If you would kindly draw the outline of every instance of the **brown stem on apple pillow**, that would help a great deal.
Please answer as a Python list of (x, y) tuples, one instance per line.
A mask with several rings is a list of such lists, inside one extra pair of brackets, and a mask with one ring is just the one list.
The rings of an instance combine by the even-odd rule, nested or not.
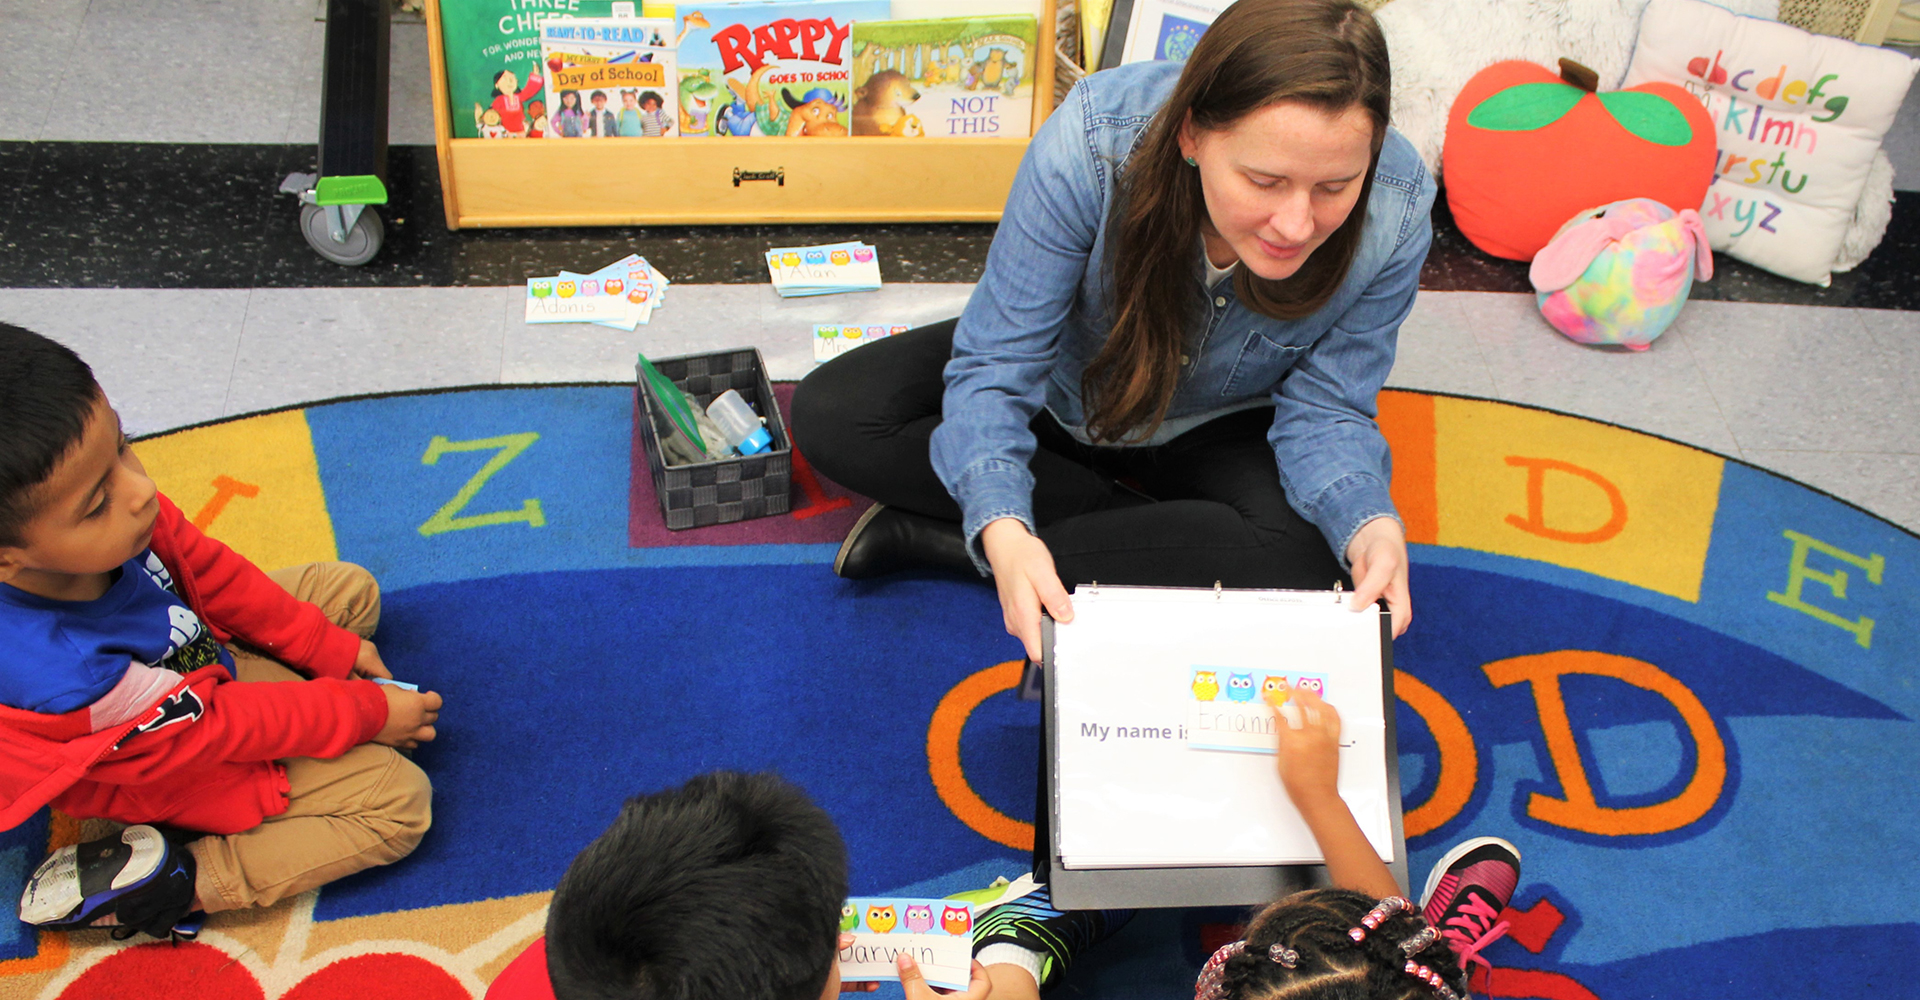
[(1579, 63), (1562, 56), (1558, 61), (1561, 77), (1565, 82), (1589, 92), (1597, 92), (1599, 80), (1597, 72)]

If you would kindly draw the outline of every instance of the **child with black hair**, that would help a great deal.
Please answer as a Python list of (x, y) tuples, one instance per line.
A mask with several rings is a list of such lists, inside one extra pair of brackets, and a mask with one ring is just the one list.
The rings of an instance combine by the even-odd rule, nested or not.
[[(832, 819), (798, 788), (773, 775), (715, 772), (695, 777), (679, 788), (634, 796), (613, 823), (574, 859), (551, 899), (545, 935), (520, 955), (491, 983), (486, 1000), (681, 1000), (685, 998), (753, 998), (757, 1000), (828, 1000), (842, 992), (871, 992), (877, 983), (841, 983), (836, 955), (852, 938), (839, 930), (848, 888), (846, 848)], [(1021, 896), (1022, 927), (1040, 927), (1052, 941), (1044, 972), (1019, 962), (994, 964), (984, 945), (1013, 938), (989, 929), (976, 930), (976, 958), (963, 1000), (1036, 1000), (1040, 976), (1055, 978), (1071, 956), (1065, 949), (1088, 946), (1118, 924), (1099, 914), (1060, 914), (1043, 908), (1044, 891)], [(932, 1000), (937, 994), (904, 950), (898, 969), (908, 1000)], [(972, 902), (1007, 898), (1031, 887), (1003, 881), (990, 889), (955, 897)]]
[(365, 569), (325, 562), (268, 574), (196, 528), (149, 479), (89, 367), (68, 348), (17, 326), (0, 323), (0, 829), (13, 828), (49, 803), (76, 818), (133, 824), (107, 836), (57, 851), (33, 874), (20, 903), (22, 921), (51, 929), (115, 922), (119, 933), (192, 934), (207, 912), (268, 904), (371, 866), (398, 861), (419, 843), (430, 821), (430, 784), (418, 767), (395, 751), (434, 739), (440, 696), (371, 682), (392, 679), (370, 636), (380, 614), (378, 588)]
[(1509, 842), (1493, 837), (1475, 838), (1453, 848), (1434, 867), (1418, 907), (1399, 895), (1399, 888), (1337, 792), (1340, 719), (1335, 709), (1309, 690), (1296, 689), (1277, 711), (1278, 767), (1283, 786), (1322, 849), (1332, 886), (1293, 894), (1268, 906), (1249, 923), (1245, 938), (1222, 947), (1209, 959), (1196, 986), (1195, 1000), (1429, 1000), (1460, 1000), (1468, 994), (1468, 965), (1490, 966), (1478, 952), (1504, 934), (1508, 925), (1498, 918), (1518, 885), (1519, 853)]

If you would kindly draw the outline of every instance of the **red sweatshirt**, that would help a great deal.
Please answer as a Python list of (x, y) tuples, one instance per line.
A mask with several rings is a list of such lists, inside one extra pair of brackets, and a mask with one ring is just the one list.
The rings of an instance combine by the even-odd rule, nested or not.
[(184, 677), (165, 698), (130, 721), (93, 733), (89, 707), (54, 716), (0, 706), (0, 829), (11, 829), (48, 803), (76, 817), (102, 817), (130, 823), (161, 822), (215, 834), (240, 832), (286, 810), (288, 783), (279, 758), (336, 757), (376, 736), (387, 720), (386, 695), (370, 681), (346, 679), (359, 650), (360, 637), (329, 622), (317, 606), (295, 599), (246, 559), (198, 530), (162, 495), (151, 548), (172, 575), (180, 596), (222, 643), (237, 638), (316, 678), (304, 683), (235, 683), (224, 667), (210, 664)]

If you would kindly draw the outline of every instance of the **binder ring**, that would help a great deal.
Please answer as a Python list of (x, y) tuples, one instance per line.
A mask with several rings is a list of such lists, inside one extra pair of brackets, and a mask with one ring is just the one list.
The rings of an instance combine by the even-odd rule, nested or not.
[(1222, 599), (1222, 583), (1220, 580), (1216, 580), (1214, 587), (1215, 596), (1217, 601)]

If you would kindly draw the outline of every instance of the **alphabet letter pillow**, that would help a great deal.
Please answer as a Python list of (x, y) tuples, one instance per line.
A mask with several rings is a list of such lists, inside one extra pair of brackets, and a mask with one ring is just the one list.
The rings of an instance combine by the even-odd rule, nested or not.
[(1702, 0), (1651, 0), (1642, 17), (1638, 41), (1623, 87), (1659, 80), (1683, 85), (1704, 103), (1713, 122), (1718, 145), (1714, 176), (1700, 213), (1713, 248), (1782, 276), (1826, 286), (1882, 136), (1891, 125), (1920, 63), (1895, 51), (1809, 33), (1790, 26), (1736, 15)]

